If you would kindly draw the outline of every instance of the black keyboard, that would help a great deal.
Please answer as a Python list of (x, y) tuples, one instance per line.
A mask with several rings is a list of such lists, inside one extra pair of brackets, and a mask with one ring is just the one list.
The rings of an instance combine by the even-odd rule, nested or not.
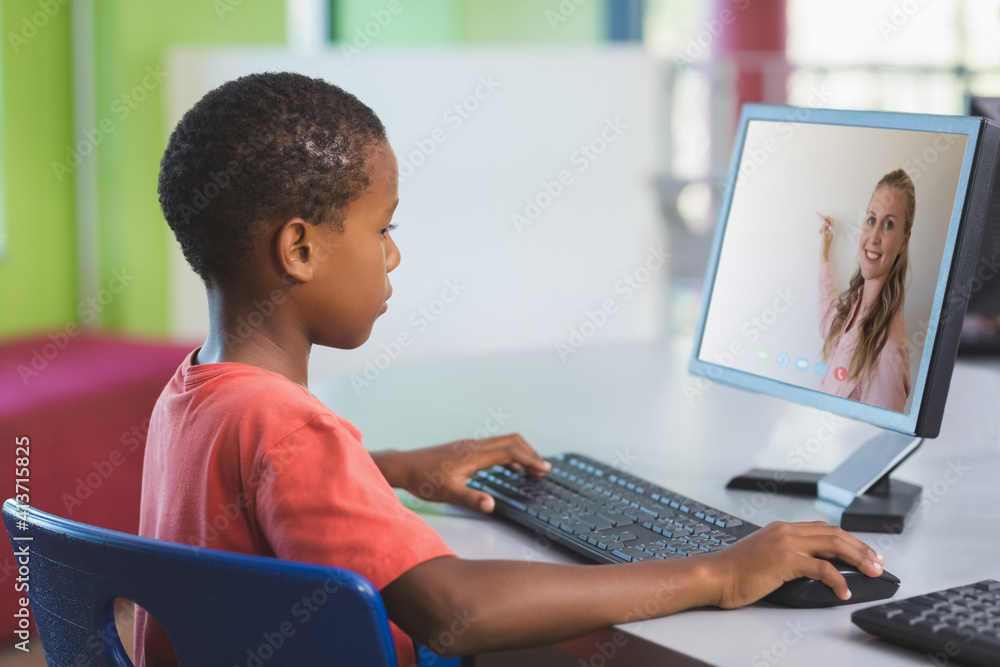
[(547, 459), (554, 467), (545, 477), (529, 477), (498, 466), (477, 473), (469, 482), (469, 486), (490, 493), (496, 500), (495, 512), (532, 529), (596, 562), (618, 563), (679, 558), (723, 549), (760, 528), (734, 516), (579, 454), (566, 453)]
[(862, 629), (890, 642), (925, 653), (930, 664), (944, 665), (952, 663), (994, 667), (1000, 664), (1000, 581), (986, 580), (974, 584), (952, 588), (862, 609), (852, 614), (852, 621)]

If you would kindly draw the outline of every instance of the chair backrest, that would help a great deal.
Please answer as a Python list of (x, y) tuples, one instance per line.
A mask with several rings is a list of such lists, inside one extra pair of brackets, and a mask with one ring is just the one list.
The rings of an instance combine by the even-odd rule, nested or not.
[[(114, 625), (113, 604), (116, 598), (129, 598), (149, 612), (163, 627), (172, 643), (180, 665), (322, 665), (326, 664), (397, 665), (397, 659), (387, 617), (379, 592), (363, 576), (348, 570), (220, 551), (151, 539), (76, 523), (9, 500), (3, 503), (4, 520), (15, 554), (26, 547), (31, 609), (49, 664), (131, 667)], [(452, 663), (439, 657), (436, 666)]]

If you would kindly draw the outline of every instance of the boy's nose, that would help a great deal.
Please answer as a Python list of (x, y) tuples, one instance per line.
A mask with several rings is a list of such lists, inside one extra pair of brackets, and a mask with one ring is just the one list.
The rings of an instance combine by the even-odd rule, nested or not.
[(390, 233), (388, 231), (386, 235), (389, 241), (389, 246), (387, 250), (386, 263), (386, 268), (387, 272), (390, 272), (398, 266), (401, 260), (401, 254)]

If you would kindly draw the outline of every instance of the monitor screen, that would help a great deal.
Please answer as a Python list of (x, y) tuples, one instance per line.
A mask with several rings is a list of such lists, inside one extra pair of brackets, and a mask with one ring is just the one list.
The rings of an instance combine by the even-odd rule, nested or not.
[[(966, 306), (955, 272), (958, 255), (977, 243), (982, 221), (967, 221), (982, 120), (972, 118), (868, 112), (854, 112), (748, 105), (742, 115), (706, 282), (704, 304), (696, 338), (691, 371), (865, 420), (900, 432), (917, 433), (947, 309)], [(955, 349), (938, 350), (945, 356), (949, 378)], [(971, 224), (977, 225), (974, 235), (959, 233)], [(976, 197), (989, 196), (986, 187)]]

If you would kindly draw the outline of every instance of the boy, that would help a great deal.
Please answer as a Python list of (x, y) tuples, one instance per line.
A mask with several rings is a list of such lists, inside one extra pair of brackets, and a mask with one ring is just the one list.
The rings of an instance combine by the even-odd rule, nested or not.
[[(772, 524), (726, 550), (697, 557), (614, 566), (575, 566), (459, 559), (421, 519), (401, 506), (390, 486), (415, 489), (428, 471), (449, 472), (429, 500), (462, 504), (489, 513), (493, 499), (464, 485), (475, 469), (501, 464), (542, 476), (549, 467), (517, 434), (495, 437), (461, 448), (449, 445), (412, 452), (366, 453), (357, 430), (313, 397), (307, 390), (307, 363), (312, 344), (351, 349), (364, 343), (392, 293), (388, 275), (401, 261), (389, 224), (398, 201), (396, 159), (376, 114), (353, 96), (326, 82), (291, 73), (266, 73), (239, 78), (210, 92), (186, 113), (173, 133), (162, 160), (159, 184), (160, 203), (188, 261), (205, 282), (211, 311), (208, 340), (183, 363), (159, 399), (152, 417), (144, 463), (140, 533), (151, 537), (235, 551), (338, 566), (362, 573), (380, 590), (391, 621), (400, 664), (413, 664), (412, 638), (429, 646), (449, 626), (456, 611), (478, 620), (447, 649), (456, 655), (551, 643), (618, 622), (708, 605), (730, 608), (752, 603), (788, 580), (803, 576), (824, 580), (842, 599), (850, 596), (845, 579), (825, 558), (838, 557), (874, 577), (882, 571), (882, 557), (855, 538), (823, 523)], [(137, 664), (170, 664), (174, 656), (154, 620), (137, 610)]]

